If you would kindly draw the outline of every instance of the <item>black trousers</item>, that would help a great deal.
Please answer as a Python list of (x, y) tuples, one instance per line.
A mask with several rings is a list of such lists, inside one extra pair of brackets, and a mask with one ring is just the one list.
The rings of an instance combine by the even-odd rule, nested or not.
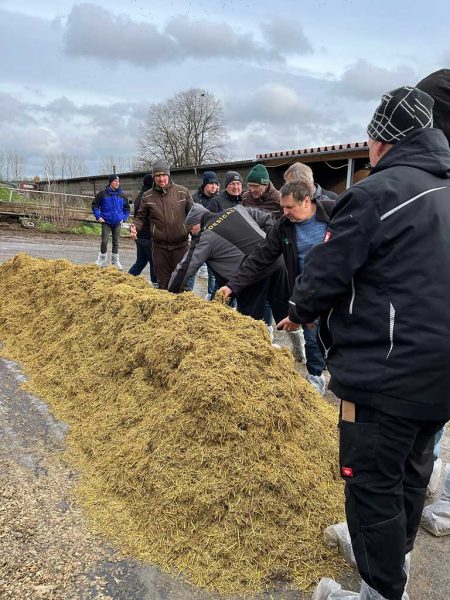
[(357, 405), (355, 421), (346, 420), (345, 411), (341, 410), (340, 429), (340, 470), (345, 481), (346, 515), (356, 561), (362, 579), (388, 600), (401, 600), (406, 582), (406, 574), (403, 568), (406, 554), (412, 550), (422, 513), (427, 487), (433, 468), (433, 450), (435, 434), (444, 425), (443, 421), (418, 421), (392, 416), (369, 407)]
[(157, 280), (156, 271), (153, 264), (152, 247), (152, 240), (147, 238), (142, 238), (138, 237), (135, 241), (136, 245), (137, 254), (135, 262), (129, 270), (128, 273), (135, 276), (140, 275), (148, 263), (150, 268), (150, 278), (152, 283), (156, 284)]
[(260, 320), (264, 318), (266, 301), (270, 306), (274, 318), (277, 323), (288, 315), (288, 308), (289, 294), (286, 270), (284, 266), (275, 271), (270, 276), (247, 287), (240, 293), (236, 297), (238, 311), (255, 319)]

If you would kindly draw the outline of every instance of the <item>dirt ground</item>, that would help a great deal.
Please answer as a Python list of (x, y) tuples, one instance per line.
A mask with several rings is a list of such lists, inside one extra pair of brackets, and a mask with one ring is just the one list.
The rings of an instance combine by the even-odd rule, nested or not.
[[(95, 535), (79, 507), (72, 501), (71, 490), (77, 476), (62, 459), (66, 426), (54, 419), (43, 402), (20, 388), (24, 376), (19, 365), (0, 358), (0, 598), (19, 600), (46, 598), (65, 600), (217, 600), (217, 597), (191, 587), (181, 580), (161, 572), (158, 568), (123, 556), (105, 540)], [(95, 262), (100, 241), (96, 237), (42, 234), (0, 221), (0, 264), (21, 251), (36, 257), (69, 259), (76, 263)], [(413, 555), (409, 593), (411, 600), (444, 600), (450, 596), (450, 573), (448, 567), (450, 537), (436, 538), (421, 528)], [(309, 600), (311, 596), (292, 589), (280, 589), (245, 597), (247, 600)], [(135, 258), (134, 241), (125, 238), (121, 243), (120, 260), (127, 271)], [(340, 581), (345, 589), (358, 590), (358, 577), (354, 571)], [(442, 459), (447, 463), (450, 459), (450, 438), (448, 431), (443, 443)], [(195, 292), (202, 296), (206, 291), (206, 281), (197, 278)], [(277, 332), (275, 341), (282, 345), (288, 345), (284, 335)], [(325, 398), (331, 402), (337, 402), (332, 393), (328, 392)], [(298, 365), (299, 372), (304, 374), (304, 366)]]

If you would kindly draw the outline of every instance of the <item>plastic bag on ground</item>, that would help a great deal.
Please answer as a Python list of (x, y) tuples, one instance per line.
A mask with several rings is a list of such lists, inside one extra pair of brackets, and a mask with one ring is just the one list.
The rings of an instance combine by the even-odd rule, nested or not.
[[(367, 584), (364, 580), (361, 583), (361, 588), (359, 598), (361, 600), (386, 600), (386, 598)], [(405, 590), (402, 596), (402, 600), (409, 600), (409, 597)]]
[(330, 578), (322, 578), (319, 583), (312, 597), (312, 600), (354, 600), (355, 598), (359, 598), (359, 594), (355, 592), (346, 591), (342, 589), (341, 585), (337, 583), (337, 582)]
[(450, 501), (450, 463), (446, 464), (443, 486), (443, 487), (440, 498), (442, 500)]
[(428, 531), (434, 535), (440, 537), (450, 534), (450, 464), (447, 464), (445, 470), (442, 492), (438, 500), (424, 508), (421, 522), (422, 526)]
[(450, 534), (450, 500), (439, 500), (424, 508), (422, 515), (422, 526), (429, 532), (438, 537)]
[(345, 560), (356, 567), (356, 563), (352, 547), (350, 535), (348, 529), (347, 522), (335, 524), (326, 528), (324, 532), (324, 541), (326, 546), (330, 548), (334, 547), (338, 547), (341, 554)]
[(434, 461), (432, 474), (429, 482), (427, 488), (427, 496), (429, 497), (434, 495), (437, 493), (441, 474), (442, 466), (442, 460), (439, 458)]

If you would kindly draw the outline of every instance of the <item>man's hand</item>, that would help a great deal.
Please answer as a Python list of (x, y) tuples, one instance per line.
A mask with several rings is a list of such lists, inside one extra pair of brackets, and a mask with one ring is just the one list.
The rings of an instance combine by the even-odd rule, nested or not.
[(301, 326), (302, 325), (292, 322), (289, 318), (288, 316), (281, 321), (277, 324), (277, 329), (279, 330), (283, 330), (287, 332), (290, 332), (298, 330)]
[(101, 217), (99, 217), (98, 222), (101, 223), (105, 223), (105, 220)]
[(136, 240), (137, 236), (137, 230), (135, 225), (133, 224), (131, 224), (130, 229), (130, 235), (132, 239)]
[(224, 286), (219, 289), (218, 289), (217, 293), (222, 295), (226, 298), (228, 298), (232, 295), (232, 291), (228, 286)]

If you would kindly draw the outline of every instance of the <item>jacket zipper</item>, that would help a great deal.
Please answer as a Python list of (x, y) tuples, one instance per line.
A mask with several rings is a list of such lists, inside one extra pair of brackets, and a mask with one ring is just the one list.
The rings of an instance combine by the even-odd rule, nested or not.
[[(321, 344), (324, 350), (324, 358), (327, 359), (329, 351), (331, 347), (330, 345), (327, 349), (321, 337), (320, 332), (320, 327), (319, 325), (318, 333), (318, 337)], [(330, 318), (334, 307), (332, 307), (329, 312), (328, 316), (327, 317), (327, 326), (331, 337), (330, 326)]]
[(390, 309), (389, 322), (389, 329), (390, 347), (389, 351), (386, 357), (386, 361), (388, 359), (392, 351), (394, 343), (394, 334), (395, 320), (395, 316), (396, 312), (394, 307), (391, 302), (389, 305)]
[(349, 314), (352, 315), (353, 313), (353, 306), (355, 298), (355, 288), (354, 279), (352, 276), (351, 285), (352, 289), (352, 293), (351, 300), (349, 306)]

